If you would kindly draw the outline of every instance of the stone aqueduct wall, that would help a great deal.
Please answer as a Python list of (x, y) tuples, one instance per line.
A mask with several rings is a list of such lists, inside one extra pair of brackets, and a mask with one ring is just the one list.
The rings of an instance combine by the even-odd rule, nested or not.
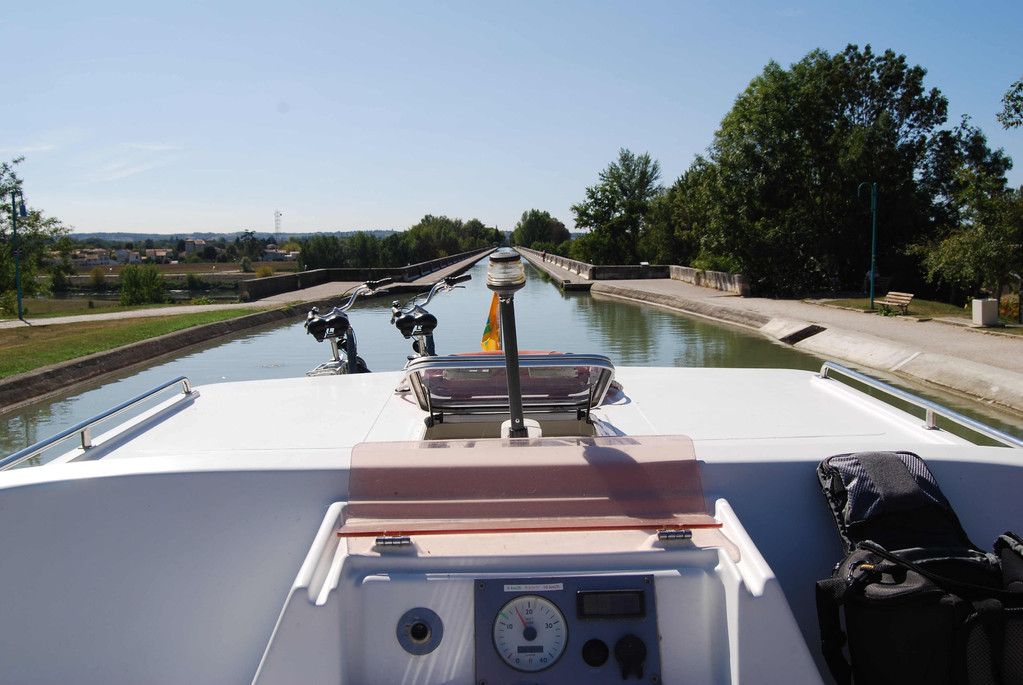
[(668, 278), (746, 296), (750, 295), (748, 281), (744, 275), (696, 269), (689, 267), (674, 265), (595, 265), (552, 254), (541, 257), (541, 252), (527, 248), (517, 247), (516, 249), (527, 253), (534, 258), (561, 267), (589, 281)]
[(492, 249), (488, 247), (413, 265), (396, 268), (330, 268), (285, 274), (239, 282), (239, 298), (243, 301), (251, 301), (283, 293), (311, 287), (329, 282), (338, 281), (362, 282), (389, 277), (397, 283), (406, 283), (448, 266)]

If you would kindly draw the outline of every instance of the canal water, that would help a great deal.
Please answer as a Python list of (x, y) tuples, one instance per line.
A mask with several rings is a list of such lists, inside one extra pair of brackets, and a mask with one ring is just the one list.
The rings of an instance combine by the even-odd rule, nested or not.
[[(619, 366), (732, 367), (776, 367), (818, 370), (824, 360), (773, 341), (757, 333), (716, 324), (652, 307), (560, 290), (540, 272), (528, 266), (526, 286), (515, 297), (516, 326), (520, 349), (607, 354)], [(10, 454), (178, 376), (187, 376), (193, 385), (300, 376), (331, 357), (328, 343), (318, 343), (305, 332), (301, 319), (258, 328), (187, 349), (85, 385), (75, 387), (71, 392), (0, 416), (0, 456)], [(492, 295), (486, 287), (486, 260), (468, 272), (473, 278), (462, 288), (438, 295), (428, 308), (440, 320), (435, 335), (438, 354), (478, 350)], [(400, 370), (411, 352), (410, 344), (390, 323), (390, 298), (360, 300), (348, 313), (357, 336), (360, 354), (373, 371)], [(976, 404), (923, 391), (928, 397), (1016, 435), (1023, 433), (1013, 418), (995, 414)], [(274, 405), (268, 400), (265, 420), (273, 421)], [(899, 381), (899, 385), (919, 395), (922, 390)], [(74, 444), (68, 441), (58, 452), (66, 451)], [(105, 429), (102, 425), (92, 432), (97, 436)], [(113, 421), (121, 421), (132, 414), (122, 414)], [(404, 301), (412, 295), (398, 295)]]

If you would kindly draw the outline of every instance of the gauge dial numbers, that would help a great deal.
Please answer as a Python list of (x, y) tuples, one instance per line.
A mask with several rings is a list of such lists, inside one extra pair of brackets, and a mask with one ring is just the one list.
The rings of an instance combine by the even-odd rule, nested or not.
[(494, 619), (493, 630), (493, 640), (496, 651), (507, 664), (517, 670), (527, 672), (541, 671), (555, 664), (563, 654), (568, 640), (568, 628), (563, 614), (552, 601), (537, 595), (519, 595), (505, 604)]

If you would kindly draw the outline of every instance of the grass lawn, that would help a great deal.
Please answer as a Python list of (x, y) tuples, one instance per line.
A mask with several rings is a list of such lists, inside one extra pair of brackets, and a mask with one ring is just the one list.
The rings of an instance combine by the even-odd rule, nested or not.
[(49, 298), (23, 299), (23, 310), (26, 318), (37, 318), (89, 314), (129, 311), (140, 309), (167, 308), (170, 315), (176, 304), (156, 304), (120, 307), (118, 300), (89, 299), (85, 298), (59, 299)]
[[(908, 309), (908, 315), (917, 318), (956, 318), (971, 319), (972, 313), (969, 308), (961, 308), (950, 304), (914, 298)], [(829, 300), (828, 304), (852, 309), (869, 310), (870, 298), (856, 298), (841, 300)], [(875, 308), (879, 309), (878, 301), (882, 297), (875, 297)]]
[[(932, 318), (949, 318), (962, 319), (967, 322), (972, 321), (972, 309), (968, 306), (964, 308), (945, 303), (925, 300), (914, 298), (908, 309), (908, 316), (921, 319)], [(869, 311), (869, 298), (853, 298), (855, 299), (828, 300), (827, 304), (841, 307)], [(1000, 322), (1009, 326), (997, 330), (1004, 333), (1019, 335), (1023, 335), (1023, 327), (1019, 327), (1016, 321), (1000, 316)], [(880, 308), (877, 304), (877, 300), (882, 299), (875, 297), (875, 308)]]
[(67, 325), (35, 325), (0, 330), (0, 378), (6, 377), (56, 363), (111, 349), (194, 326), (230, 319), (260, 311), (256, 309), (213, 309), (200, 313), (130, 319), (93, 321)]

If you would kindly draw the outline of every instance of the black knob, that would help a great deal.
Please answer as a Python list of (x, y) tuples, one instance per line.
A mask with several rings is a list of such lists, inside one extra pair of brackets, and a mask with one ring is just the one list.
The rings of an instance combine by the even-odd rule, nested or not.
[(592, 667), (598, 667), (603, 665), (608, 660), (610, 652), (606, 643), (599, 639), (590, 639), (582, 646), (582, 657), (585, 663)]
[(643, 667), (647, 654), (647, 649), (643, 641), (635, 635), (628, 634), (617, 641), (614, 650), (614, 656), (620, 667), (623, 679), (627, 679), (633, 672), (639, 680), (643, 679)]

